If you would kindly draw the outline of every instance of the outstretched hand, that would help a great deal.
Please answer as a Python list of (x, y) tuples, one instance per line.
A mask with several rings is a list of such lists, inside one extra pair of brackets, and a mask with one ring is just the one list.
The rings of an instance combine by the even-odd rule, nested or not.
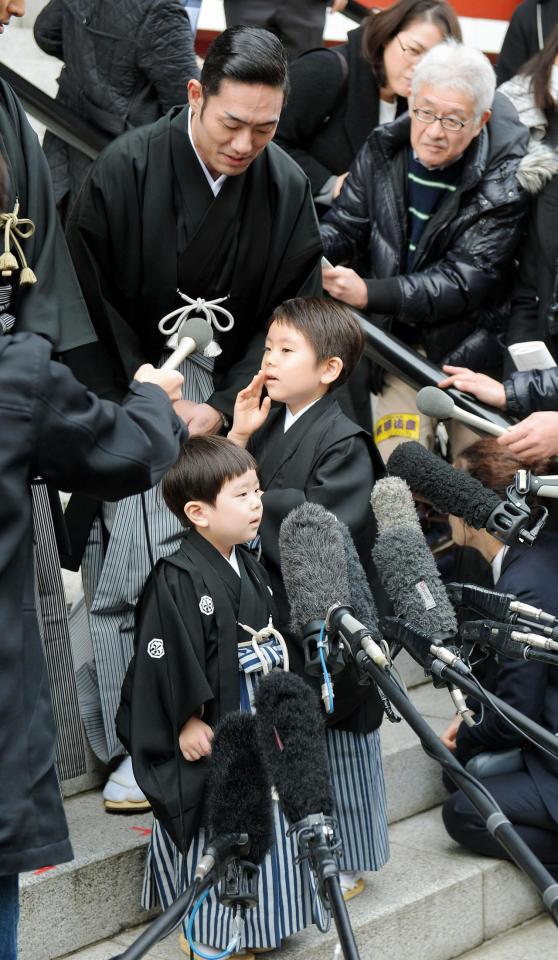
[(271, 405), (271, 399), (266, 396), (262, 401), (261, 396), (265, 381), (265, 375), (264, 371), (259, 371), (253, 378), (249, 385), (238, 393), (235, 403), (232, 428), (228, 435), (228, 439), (240, 446), (246, 446), (251, 435), (263, 425), (269, 413)]
[(444, 365), (443, 370), (451, 375), (444, 380), (438, 383), (438, 387), (443, 388), (454, 387), (464, 392), (470, 393), (482, 402), (499, 409), (506, 409), (506, 398), (503, 384), (496, 380), (484, 374), (475, 372), (467, 368)]
[(558, 412), (540, 411), (532, 414), (506, 431), (504, 435), (498, 438), (497, 442), (508, 449), (526, 464), (558, 455)]

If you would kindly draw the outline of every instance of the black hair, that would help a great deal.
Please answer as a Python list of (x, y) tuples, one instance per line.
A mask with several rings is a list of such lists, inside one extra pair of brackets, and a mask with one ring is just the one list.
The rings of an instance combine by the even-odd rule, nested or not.
[(359, 321), (350, 307), (326, 298), (298, 298), (285, 301), (275, 309), (269, 321), (268, 328), (274, 321), (288, 325), (301, 332), (314, 350), (318, 364), (331, 357), (339, 357), (344, 364), (337, 379), (330, 386), (330, 390), (338, 387), (348, 379), (362, 355), (364, 347), (364, 336)]
[(286, 100), (289, 88), (288, 62), (285, 50), (280, 40), (273, 34), (265, 29), (237, 25), (226, 30), (218, 36), (209, 48), (201, 73), (201, 85), (205, 98), (219, 93), (221, 82), (226, 79), (247, 84), (259, 84), (283, 90)]
[(219, 493), (226, 482), (240, 476), (252, 469), (257, 470), (256, 462), (250, 453), (224, 437), (214, 436), (199, 436), (190, 438), (182, 446), (177, 461), (164, 477), (162, 483), (162, 495), (168, 507), (185, 527), (189, 525), (184, 512), (184, 505), (190, 501), (202, 501), (213, 507)]

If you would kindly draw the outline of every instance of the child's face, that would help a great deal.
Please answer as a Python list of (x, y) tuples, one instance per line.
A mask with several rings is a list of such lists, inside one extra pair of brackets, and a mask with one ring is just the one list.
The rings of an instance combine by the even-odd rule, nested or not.
[(304, 335), (297, 329), (285, 323), (274, 321), (271, 325), (267, 334), (262, 365), (266, 378), (265, 384), (268, 393), (272, 400), (286, 403), (291, 411), (295, 413), (327, 392), (329, 385), (339, 375), (339, 369), (332, 373), (332, 361), (342, 364), (336, 357), (317, 363), (315, 351)]
[(255, 470), (251, 469), (245, 473), (224, 483), (213, 506), (203, 502), (198, 502), (198, 510), (196, 516), (191, 518), (197, 530), (207, 539), (224, 555), (228, 557), (233, 546), (251, 540), (256, 536), (262, 515), (261, 491), (258, 477)]

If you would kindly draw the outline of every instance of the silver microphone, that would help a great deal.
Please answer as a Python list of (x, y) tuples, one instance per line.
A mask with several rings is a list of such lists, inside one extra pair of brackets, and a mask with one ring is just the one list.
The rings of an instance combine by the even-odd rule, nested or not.
[(458, 407), (451, 396), (440, 389), (432, 386), (426, 386), (417, 393), (416, 402), (418, 410), (425, 416), (431, 417), (439, 420), (454, 419), (494, 436), (501, 436), (507, 432), (507, 428), (500, 427), (481, 417), (466, 411)]
[(213, 338), (213, 331), (211, 325), (204, 319), (200, 317), (192, 317), (182, 322), (177, 333), (177, 346), (161, 367), (162, 371), (176, 370), (184, 359), (195, 352), (203, 352), (211, 342)]

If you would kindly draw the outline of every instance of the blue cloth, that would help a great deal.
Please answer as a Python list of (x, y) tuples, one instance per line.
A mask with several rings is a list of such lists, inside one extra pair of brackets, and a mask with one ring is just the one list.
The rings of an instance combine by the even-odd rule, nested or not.
[(193, 36), (195, 37), (201, 8), (202, 0), (182, 0), (184, 6), (188, 14), (191, 26)]
[(17, 960), (17, 930), (19, 915), (18, 882), (18, 874), (6, 876), (0, 876), (0, 957), (4, 960)]

